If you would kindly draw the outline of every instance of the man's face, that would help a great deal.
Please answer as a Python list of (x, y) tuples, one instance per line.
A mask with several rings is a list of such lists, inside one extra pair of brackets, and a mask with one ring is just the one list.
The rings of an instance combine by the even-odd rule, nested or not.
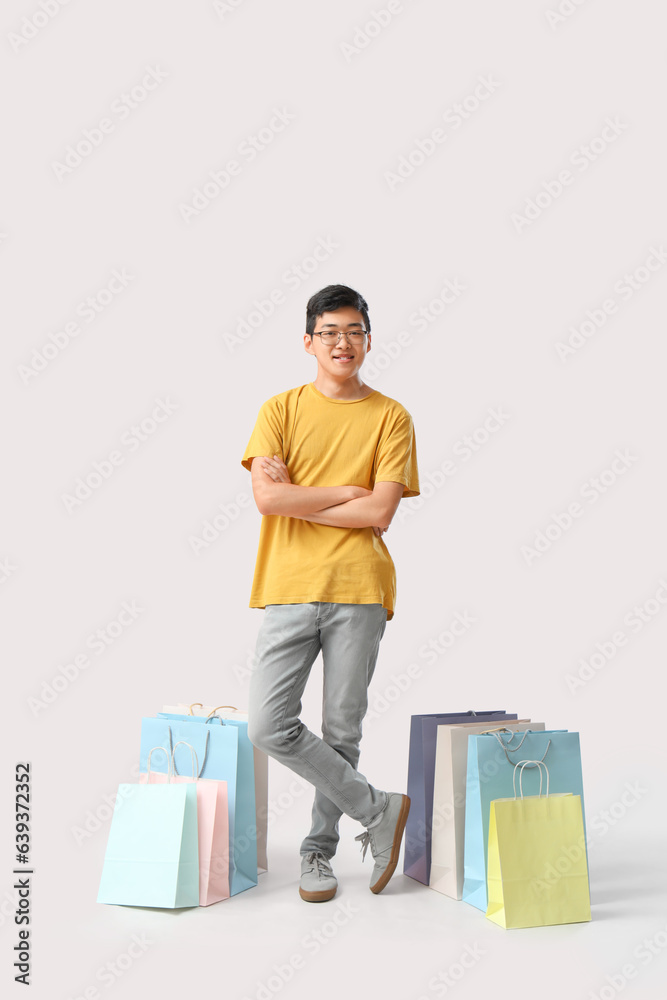
[(312, 339), (308, 334), (304, 334), (304, 345), (307, 352), (317, 358), (319, 366), (327, 373), (338, 379), (346, 379), (357, 374), (361, 367), (368, 351), (371, 347), (369, 334), (360, 338), (357, 342), (346, 335), (330, 344), (322, 343), (321, 333), (341, 332), (345, 334), (360, 333), (366, 329), (361, 312), (347, 306), (334, 311), (325, 313), (318, 317), (315, 326), (315, 334)]

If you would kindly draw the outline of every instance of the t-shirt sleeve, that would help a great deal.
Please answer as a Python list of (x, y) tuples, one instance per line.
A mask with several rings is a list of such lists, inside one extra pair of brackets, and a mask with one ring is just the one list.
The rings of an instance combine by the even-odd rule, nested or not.
[(378, 445), (374, 482), (390, 481), (402, 483), (405, 487), (403, 497), (412, 497), (420, 494), (417, 462), (416, 439), (412, 417), (404, 409), (395, 419), (388, 422)]
[(259, 456), (270, 456), (277, 455), (283, 460), (283, 422), (281, 416), (280, 407), (275, 397), (262, 404), (252, 433), (241, 462), (244, 467), (250, 471), (253, 458)]

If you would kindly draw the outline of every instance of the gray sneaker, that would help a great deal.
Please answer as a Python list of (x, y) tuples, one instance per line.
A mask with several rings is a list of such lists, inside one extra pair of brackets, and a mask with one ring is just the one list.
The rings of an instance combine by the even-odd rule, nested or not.
[(337, 880), (334, 875), (329, 859), (320, 852), (311, 852), (302, 856), (301, 867), (301, 877), (299, 893), (303, 900), (311, 902), (319, 902), (329, 900), (335, 895), (337, 888)]
[(388, 793), (388, 802), (381, 815), (380, 821), (354, 839), (362, 842), (362, 862), (365, 858), (366, 850), (370, 846), (375, 863), (370, 882), (371, 891), (377, 894), (383, 890), (393, 874), (398, 862), (402, 838), (410, 808), (410, 797), (401, 793)]

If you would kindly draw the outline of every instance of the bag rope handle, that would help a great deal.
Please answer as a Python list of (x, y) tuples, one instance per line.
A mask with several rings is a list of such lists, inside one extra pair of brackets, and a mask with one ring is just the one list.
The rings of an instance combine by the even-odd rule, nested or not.
[(531, 760), (517, 762), (514, 768), (513, 775), (513, 781), (514, 797), (516, 801), (516, 771), (520, 767), (519, 780), (521, 799), (523, 802), (524, 796), (522, 785), (523, 770), (527, 765), (538, 766), (540, 777), (540, 783), (539, 796), (541, 799), (542, 791), (542, 767), (544, 767), (546, 774), (546, 798), (549, 798), (549, 771), (547, 766), (543, 761)]
[[(198, 771), (196, 777), (199, 778), (205, 766), (207, 757), (210, 731), (207, 728), (206, 732), (204, 752), (201, 767)], [(175, 748), (172, 737), (171, 726), (167, 726), (170, 750), (174, 767), (174, 774), (178, 775), (173, 755)], [(181, 740), (179, 742), (186, 742)]]
[[(528, 730), (522, 734), (522, 738), (519, 744), (515, 747), (511, 747), (503, 741), (496, 731), (492, 733), (498, 741), (503, 749), (508, 762), (513, 765), (515, 762), (510, 759), (509, 752), (517, 752), (523, 744), (527, 736), (534, 731)], [(551, 740), (549, 737), (546, 749), (539, 763), (543, 763), (551, 746)], [(512, 739), (515, 735), (519, 735), (516, 733), (512, 733)]]
[(155, 746), (149, 750), (147, 761), (147, 776), (146, 783), (150, 785), (150, 766), (152, 753), (156, 750), (163, 750), (167, 758), (167, 764), (168, 768), (167, 775), (167, 783), (170, 783), (172, 775), (172, 765), (173, 761), (172, 757), (165, 747), (161, 746)]
[(196, 752), (193, 746), (185, 740), (179, 740), (174, 746), (172, 751), (171, 758), (172, 765), (174, 769), (174, 773), (176, 773), (174, 756), (177, 746), (182, 744), (190, 748), (191, 754), (191, 760), (193, 772), (192, 776), (194, 781), (197, 781), (200, 775), (199, 774), (198, 760)]

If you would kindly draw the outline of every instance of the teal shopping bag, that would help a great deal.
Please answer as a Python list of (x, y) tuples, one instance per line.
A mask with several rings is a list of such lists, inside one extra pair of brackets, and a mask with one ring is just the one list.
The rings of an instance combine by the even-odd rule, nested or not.
[(197, 793), (195, 784), (167, 784), (120, 784), (111, 823), (97, 900), (101, 903), (151, 907), (172, 908), (199, 906), (199, 872), (197, 806)]
[[(512, 797), (514, 765), (523, 761), (544, 761), (548, 764), (552, 793), (570, 793), (581, 796), (582, 812), (584, 802), (579, 733), (562, 730), (548, 730), (536, 733), (531, 732), (508, 734), (471, 734), (468, 738), (468, 756), (466, 785), (463, 900), (486, 912), (488, 903), (487, 886), (488, 833), (491, 800)], [(524, 787), (530, 796), (538, 793), (540, 767), (526, 768)]]
[[(248, 781), (247, 770), (247, 750), (241, 725), (217, 718), (208, 720), (187, 716), (178, 717), (161, 714), (156, 718), (142, 718), (140, 769), (145, 772), (148, 749), (159, 742), (171, 749), (181, 739), (195, 748), (200, 766), (199, 777), (227, 781), (229, 820), (230, 896), (258, 884), (254, 792), (254, 771)], [(177, 773), (189, 773), (189, 757), (184, 750), (181, 756), (177, 750), (175, 760)], [(247, 741), (247, 723), (244, 736)]]

